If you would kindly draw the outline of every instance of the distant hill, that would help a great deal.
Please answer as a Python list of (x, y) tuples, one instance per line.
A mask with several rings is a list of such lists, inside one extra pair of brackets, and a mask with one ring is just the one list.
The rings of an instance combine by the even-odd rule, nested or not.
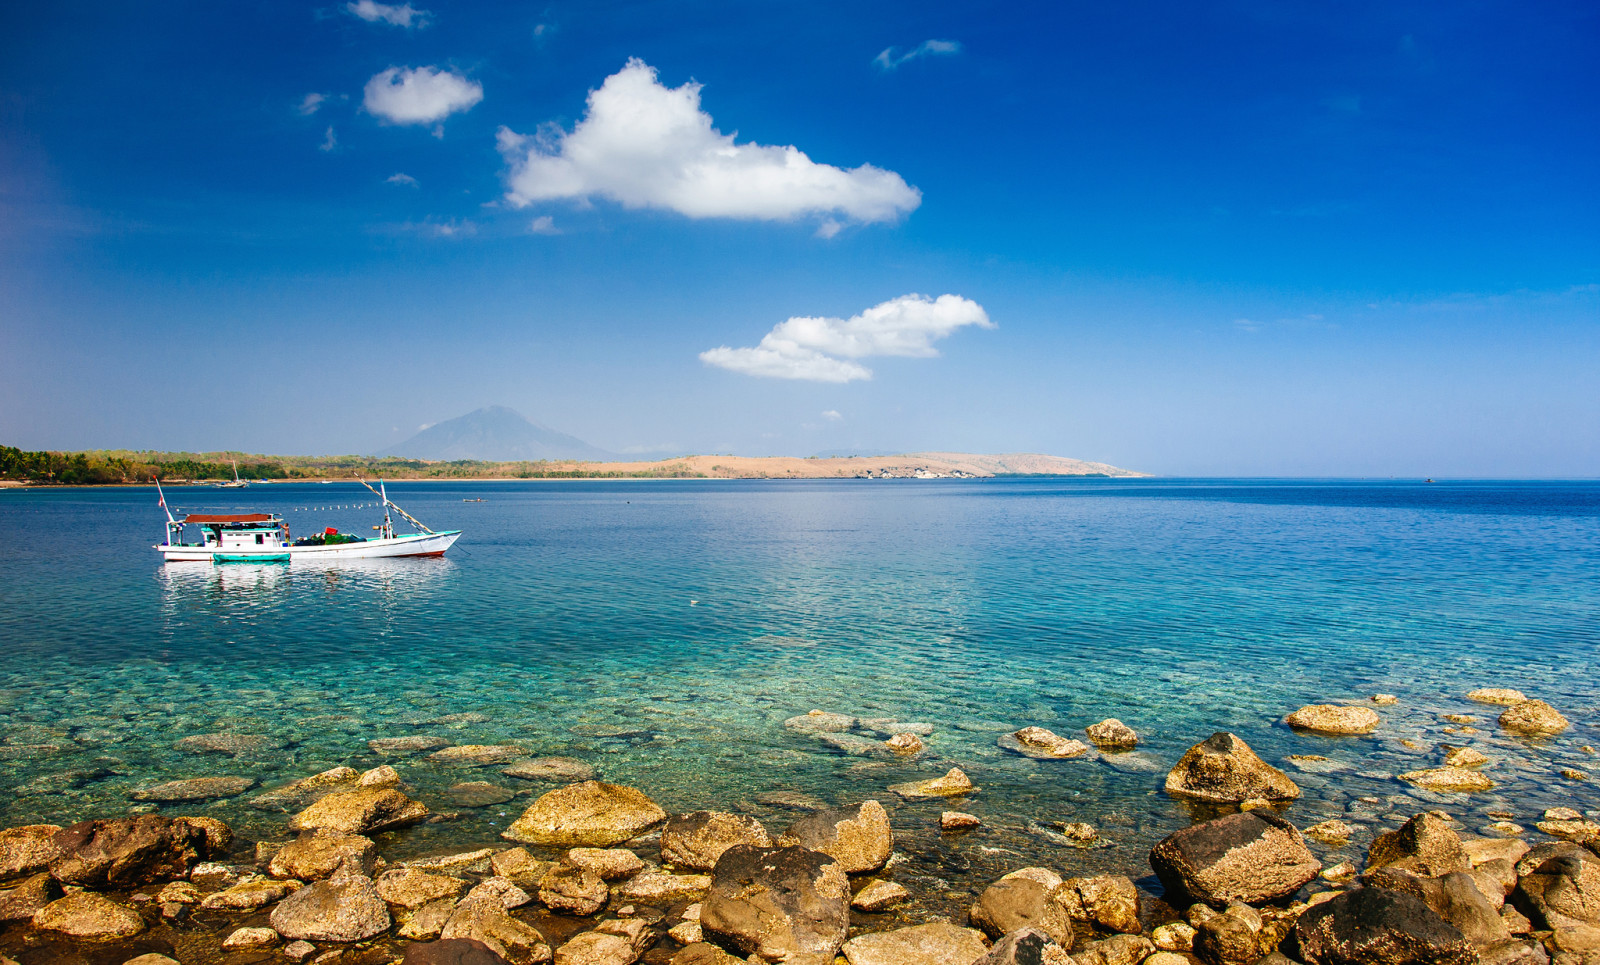
[(531, 422), (515, 411), (502, 406), (489, 406), (457, 418), (435, 424), (402, 443), (384, 451), (379, 455), (435, 461), (476, 460), (499, 462), (553, 460), (613, 461), (619, 457), (577, 438)]

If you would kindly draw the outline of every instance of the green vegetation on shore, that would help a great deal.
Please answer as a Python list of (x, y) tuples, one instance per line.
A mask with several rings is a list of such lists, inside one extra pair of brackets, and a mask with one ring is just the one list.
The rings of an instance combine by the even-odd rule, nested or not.
[(96, 450), (77, 452), (27, 451), (0, 445), (0, 479), (39, 485), (106, 485), (143, 483), (157, 477), (163, 481), (232, 480), (236, 459), (240, 478), (286, 480), (364, 475), (400, 479), (463, 478), (673, 478), (704, 476), (684, 463), (671, 463), (635, 471), (598, 470), (545, 461), (505, 463), (473, 460), (431, 462), (393, 457), (339, 456), (274, 456), (229, 452), (198, 453), (120, 450)]

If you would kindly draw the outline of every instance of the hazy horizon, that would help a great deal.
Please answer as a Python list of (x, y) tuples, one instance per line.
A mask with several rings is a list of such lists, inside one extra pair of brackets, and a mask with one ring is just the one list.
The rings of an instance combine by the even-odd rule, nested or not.
[(627, 4), (346, 3), (220, 7), (189, 2), (157, 7), (16, 5), (0, 16), (0, 386), (0, 443), (30, 449), (151, 449), (309, 455), (384, 451), (428, 426), (493, 404), (617, 454), (665, 452), (803, 456), (833, 450), (1049, 453), (1168, 476), (1575, 478), (1600, 476), (1600, 182), (1600, 65), (1589, 50), (1600, 16), (1590, 4), (1289, 8), (1271, 4), (1078, 6)]

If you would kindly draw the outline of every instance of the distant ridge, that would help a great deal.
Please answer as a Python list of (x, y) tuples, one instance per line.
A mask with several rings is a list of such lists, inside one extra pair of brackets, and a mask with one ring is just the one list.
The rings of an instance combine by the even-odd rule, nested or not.
[(612, 461), (621, 458), (577, 438), (534, 423), (515, 411), (504, 406), (491, 406), (430, 426), (404, 442), (383, 451), (378, 455), (434, 461), (475, 460), (497, 462), (555, 460)]

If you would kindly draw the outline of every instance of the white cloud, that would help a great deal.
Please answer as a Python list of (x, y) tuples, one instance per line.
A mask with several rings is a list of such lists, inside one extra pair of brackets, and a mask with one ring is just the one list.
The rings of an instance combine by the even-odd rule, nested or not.
[(836, 410), (826, 410), (821, 413), (822, 418), (832, 421), (841, 421), (844, 417)]
[(963, 46), (957, 41), (931, 39), (924, 42), (903, 55), (897, 53), (898, 47), (888, 47), (874, 58), (873, 63), (882, 71), (892, 71), (912, 60), (931, 55), (952, 55), (960, 52)]
[(690, 217), (786, 220), (809, 214), (836, 215), (859, 222), (892, 222), (919, 206), (922, 194), (894, 172), (865, 164), (849, 170), (815, 162), (797, 148), (735, 142), (735, 135), (721, 133), (701, 108), (700, 85), (692, 82), (673, 89), (660, 84), (656, 71), (639, 59), (632, 59), (588, 96), (586, 116), (568, 133), (558, 127), (531, 138), (502, 127), (497, 142), (509, 165), (507, 200), (519, 207), (543, 200), (606, 198), (630, 208), (664, 208)]
[(417, 187), (419, 183), (416, 178), (404, 173), (397, 172), (386, 179), (386, 183), (405, 186)]
[(326, 130), (324, 142), (319, 146), (319, 150), (326, 152), (331, 152), (337, 148), (337, 140), (333, 126), (329, 125)]
[(364, 106), (368, 112), (397, 124), (426, 124), (440, 121), (453, 112), (468, 110), (482, 100), (483, 90), (481, 85), (455, 73), (430, 67), (404, 68), (391, 67), (371, 78), (364, 88)]
[(324, 94), (312, 92), (306, 95), (297, 109), (302, 116), (309, 116), (315, 114), (326, 99)]
[(556, 235), (562, 232), (555, 226), (552, 217), (548, 215), (542, 215), (533, 219), (529, 227), (530, 233), (545, 235)]
[(407, 28), (422, 28), (427, 26), (432, 15), (429, 11), (413, 8), (409, 3), (399, 6), (375, 2), (371, 0), (359, 0), (346, 4), (346, 8), (351, 14), (369, 22), (385, 22), (392, 25)]
[(775, 327), (753, 348), (733, 348), (723, 346), (700, 353), (700, 359), (707, 364), (754, 376), (844, 383), (872, 378), (871, 370), (852, 360), (876, 355), (923, 358), (939, 355), (932, 343), (965, 326), (995, 327), (982, 307), (973, 301), (950, 293), (932, 299), (927, 295), (909, 294), (879, 304), (851, 318), (793, 317)]

